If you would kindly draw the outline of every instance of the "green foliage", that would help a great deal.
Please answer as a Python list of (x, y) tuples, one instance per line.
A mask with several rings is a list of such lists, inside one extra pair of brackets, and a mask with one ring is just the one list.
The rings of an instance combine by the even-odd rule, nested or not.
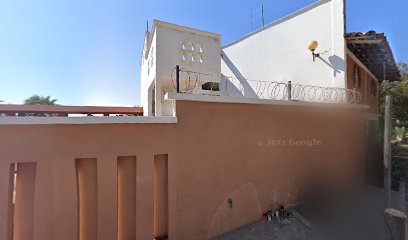
[(51, 96), (45, 96), (47, 97), (36, 95), (36, 94), (32, 96), (24, 101), (24, 104), (27, 105), (56, 105), (57, 99), (51, 99)]
[[(386, 95), (391, 95), (393, 98), (392, 111), (392, 115), (394, 122), (393, 124), (394, 128), (393, 135), (398, 139), (403, 140), (407, 136), (408, 124), (408, 65), (405, 63), (400, 63), (398, 64), (401, 76), (400, 81), (392, 82), (387, 81), (383, 81), (381, 85), (380, 100), (380, 109), (383, 117), (384, 111), (384, 104)], [(394, 185), (401, 179), (406, 179), (408, 176), (408, 145), (403, 145), (398, 143), (392, 145), (392, 173), (394, 181)]]
[(408, 64), (406, 63), (402, 63), (402, 62), (398, 64), (401, 75), (401, 80), (403, 81), (407, 81), (408, 79)]
[(394, 126), (393, 134), (398, 140), (398, 138), (400, 139), (404, 139), (402, 138), (406, 137), (407, 133), (408, 133), (407, 128), (403, 126), (404, 127), (400, 127), (396, 126), (395, 128)]
[[(24, 105), (56, 105), (57, 99), (51, 99), (51, 96), (47, 96), (45, 97), (36, 94), (25, 100), (24, 101)], [(40, 113), (19, 113), (19, 116), (53, 116), (56, 114)]]
[(385, 95), (390, 95), (393, 97), (392, 114), (393, 119), (397, 125), (404, 126), (408, 126), (408, 65), (405, 63), (399, 63), (398, 65), (400, 70), (401, 76), (401, 80), (392, 82), (388, 81), (383, 81), (381, 85), (380, 98), (380, 110), (383, 116), (384, 110)]
[(398, 181), (402, 179), (407, 179), (408, 175), (408, 145), (397, 144), (393, 144), (392, 147), (392, 177), (394, 180), (394, 184), (397, 185)]

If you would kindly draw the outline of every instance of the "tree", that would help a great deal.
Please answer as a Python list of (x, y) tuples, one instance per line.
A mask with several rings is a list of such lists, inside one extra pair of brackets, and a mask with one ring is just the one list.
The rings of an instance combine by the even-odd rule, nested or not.
[[(381, 85), (380, 100), (380, 107), (381, 115), (384, 116), (384, 110), (385, 96), (390, 94), (393, 98), (392, 111), (391, 113), (393, 121), (393, 136), (399, 140), (402, 140), (406, 135), (408, 124), (408, 63), (399, 63), (398, 65), (400, 73), (400, 81), (396, 81), (392, 82), (388, 81), (383, 81)], [(398, 144), (393, 144), (392, 149), (392, 165), (393, 185), (395, 189), (398, 185), (398, 180), (405, 179), (408, 177), (408, 157), (408, 147)], [(384, 121), (383, 117), (380, 121), (381, 131), (383, 134), (383, 125)]]
[[(24, 105), (51, 105), (55, 106), (57, 101), (57, 99), (51, 99), (51, 96), (46, 96), (46, 97), (35, 94), (29, 98), (25, 100), (24, 101)], [(22, 116), (55, 116), (55, 114), (43, 113), (20, 113), (17, 115)]]
[(381, 85), (380, 100), (380, 109), (383, 116), (384, 110), (385, 95), (390, 95), (393, 97), (392, 116), (394, 121), (394, 125), (403, 126), (408, 126), (408, 65), (405, 63), (400, 63), (398, 64), (401, 76), (400, 81), (396, 81), (392, 82), (388, 81), (383, 81)]
[(401, 80), (403, 81), (407, 81), (408, 79), (408, 64), (406, 63), (402, 63), (402, 62), (398, 64), (401, 75)]
[(46, 96), (46, 97), (35, 94), (29, 98), (25, 100), (24, 99), (24, 104), (27, 105), (56, 105), (57, 99), (51, 99), (51, 96)]

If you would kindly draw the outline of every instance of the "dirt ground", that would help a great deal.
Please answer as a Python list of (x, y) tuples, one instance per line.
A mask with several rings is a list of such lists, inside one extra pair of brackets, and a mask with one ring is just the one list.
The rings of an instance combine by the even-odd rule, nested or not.
[(259, 221), (245, 226), (214, 239), (217, 240), (284, 240), (319, 239), (342, 240), (346, 239), (351, 240), (359, 240), (364, 239), (377, 240), (386, 240), (390, 239), (389, 230), (384, 220), (384, 209), (388, 206), (399, 210), (403, 210), (405, 202), (401, 194), (394, 191), (392, 193), (392, 201), (387, 205), (385, 199), (386, 194), (382, 189), (370, 186), (363, 186), (362, 188), (342, 196), (334, 196), (326, 201), (315, 202), (296, 207), (296, 211), (300, 213), (307, 221), (311, 223), (311, 229), (293, 216), (291, 223), (286, 224), (277, 220), (270, 222), (265, 222)]

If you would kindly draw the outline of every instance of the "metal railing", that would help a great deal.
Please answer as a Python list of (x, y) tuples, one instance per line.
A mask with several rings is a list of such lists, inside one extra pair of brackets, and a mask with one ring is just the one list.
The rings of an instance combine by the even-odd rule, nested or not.
[[(325, 87), (309, 85), (294, 84), (290, 81), (286, 82), (281, 82), (254, 80), (243, 78), (232, 77), (192, 71), (180, 68), (177, 65), (173, 70), (171, 75), (173, 90), (179, 93), (192, 94), (200, 94), (222, 96), (253, 98), (276, 100), (332, 103), (357, 104), (362, 101), (361, 93), (355, 90), (333, 87)], [(208, 88), (203, 89), (204, 84)]]

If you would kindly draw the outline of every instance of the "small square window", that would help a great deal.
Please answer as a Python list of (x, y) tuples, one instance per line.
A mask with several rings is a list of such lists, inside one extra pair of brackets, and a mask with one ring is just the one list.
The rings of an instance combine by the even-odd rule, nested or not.
[(202, 53), (202, 48), (201, 44), (196, 44), (195, 52), (196, 51)]
[(183, 61), (193, 61), (192, 57), (193, 59), (193, 57), (191, 53), (183, 53)]
[(179, 45), (179, 49), (184, 50), (185, 50), (185, 43), (182, 41), (180, 41)]
[(185, 57), (184, 53), (180, 53), (179, 56), (179, 60), (184, 61), (185, 61)]
[(184, 44), (185, 46), (184, 50), (188, 50), (189, 51), (193, 50), (193, 44), (191, 42), (187, 42)]

